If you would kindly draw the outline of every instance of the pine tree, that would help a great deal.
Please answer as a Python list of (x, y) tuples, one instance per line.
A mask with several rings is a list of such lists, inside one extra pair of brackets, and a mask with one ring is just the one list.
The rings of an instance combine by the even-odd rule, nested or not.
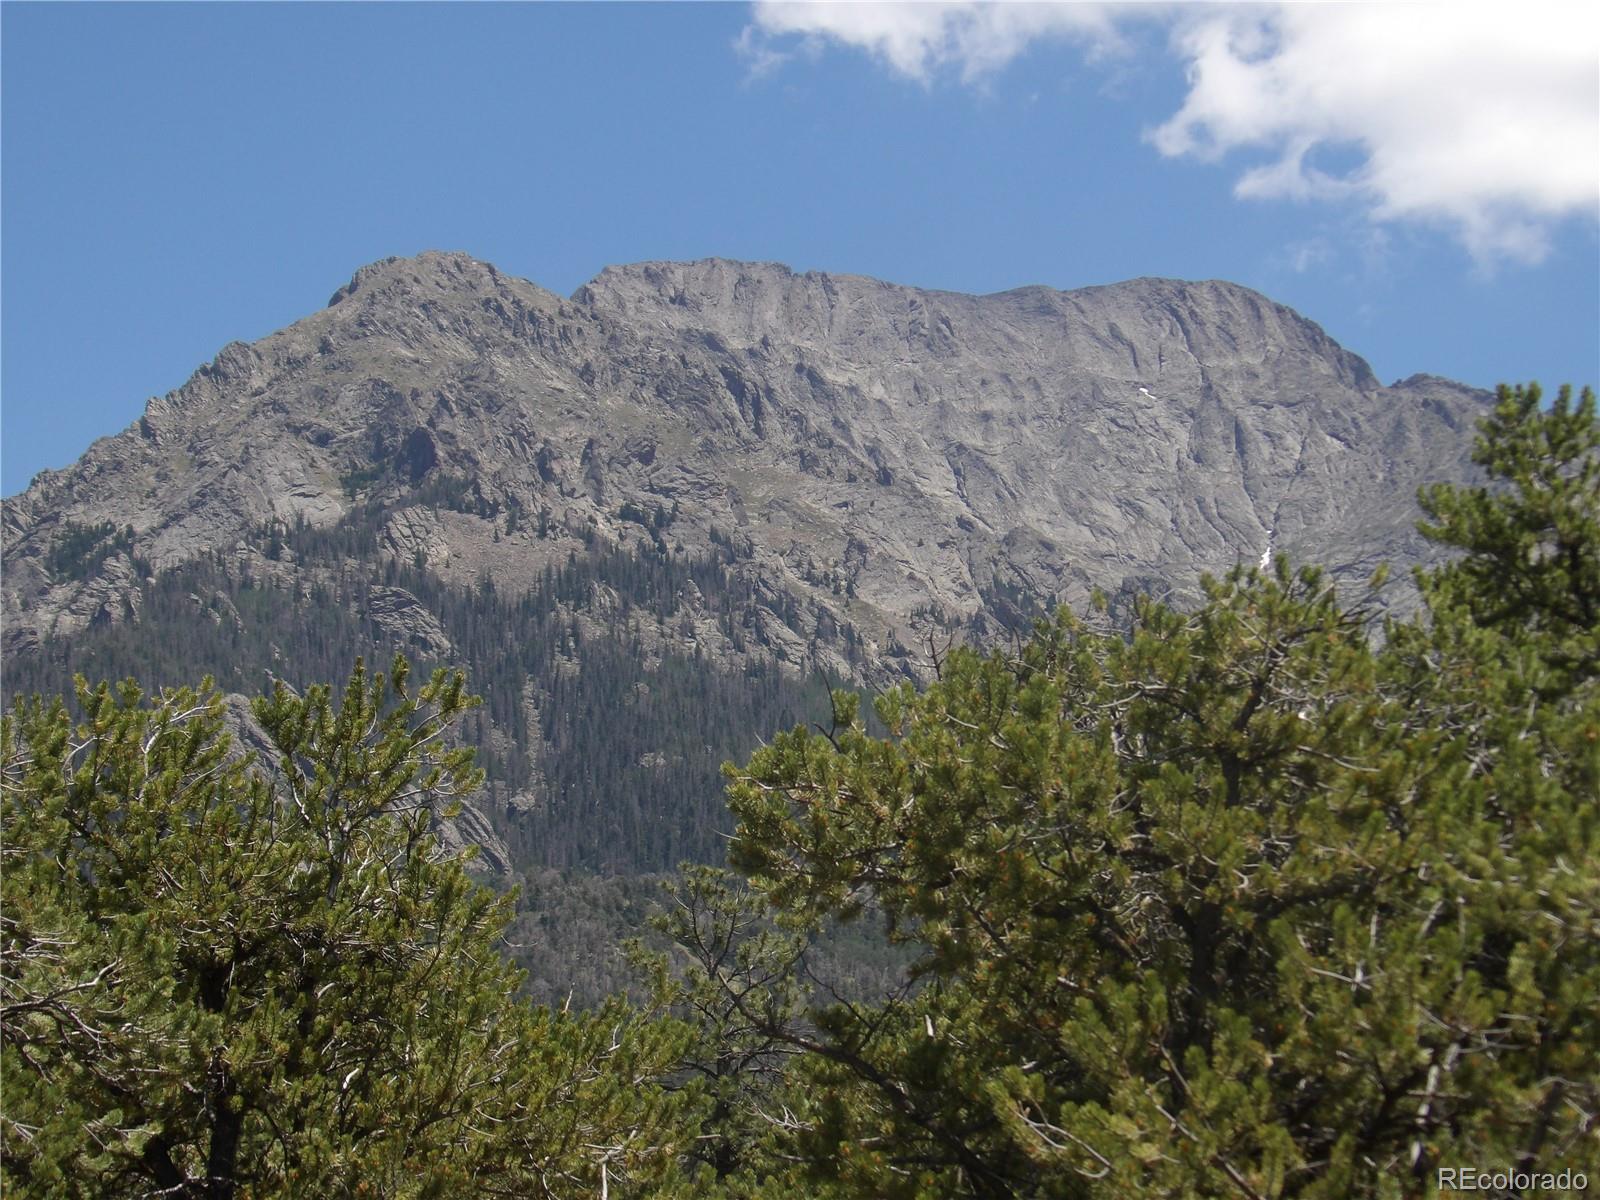
[(1428, 612), (1382, 631), (1315, 569), (1233, 572), (1192, 613), (1142, 600), (1130, 636), (1100, 632), (1065, 612), (1011, 653), (952, 652), (925, 692), (903, 686), (877, 703), (890, 737), (872, 738), (841, 695), (842, 731), (783, 733), (734, 773), (729, 799), (740, 822), (731, 855), (776, 919), (798, 930), (881, 911), (894, 939), (916, 950), (916, 989), (879, 1005), (825, 1004), (754, 1028), (795, 1050), (770, 1179), (803, 1167), (816, 1185), (871, 1197), (1394, 1196), (1435, 1193), (1440, 1165), (1492, 1163), (1536, 1173), (1568, 1167), (1600, 1175), (1600, 697), (1594, 652), (1595, 444), (1593, 399), (1540, 412), (1532, 390), (1504, 394), (1477, 451), (1498, 487), (1427, 492), (1433, 534), (1469, 553), (1421, 579)]
[(3, 1164), (7, 1194), (41, 1196), (571, 1195), (628, 1194), (665, 1173), (693, 1124), (683, 1120), (692, 1096), (669, 1097), (652, 1082), (682, 1049), (676, 1028), (615, 1006), (584, 1018), (534, 1009), (515, 999), (518, 977), (497, 951), (510, 902), (472, 883), (461, 860), (439, 857), (430, 824), (479, 781), (468, 750), (452, 747), (452, 727), (472, 705), (461, 675), (440, 672), (413, 693), (403, 659), (386, 679), (357, 668), (338, 703), (324, 686), (297, 697), (282, 687), (253, 706), (275, 761), (255, 762), (237, 752), (224, 728), (225, 702), (207, 686), (145, 698), (135, 685), (78, 689), (84, 720), (75, 726), (61, 702), (21, 704), (4, 725), (4, 1052)]
[(1439, 612), (1462, 607), (1479, 627), (1520, 630), (1541, 637), (1551, 663), (1567, 672), (1590, 675), (1600, 668), (1600, 431), (1594, 392), (1586, 387), (1574, 405), (1571, 386), (1563, 386), (1550, 410), (1542, 410), (1539, 385), (1499, 388), (1496, 407), (1484, 423), (1473, 456), (1495, 486), (1470, 488), (1441, 483), (1425, 489), (1418, 499), (1431, 520), (1420, 527), (1428, 538), (1466, 552), (1457, 562), (1423, 577), (1431, 607)]

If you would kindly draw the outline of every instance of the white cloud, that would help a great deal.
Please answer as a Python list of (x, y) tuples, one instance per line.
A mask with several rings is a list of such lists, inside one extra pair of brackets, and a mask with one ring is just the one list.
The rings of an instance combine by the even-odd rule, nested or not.
[(863, 49), (901, 75), (926, 83), (941, 68), (956, 67), (964, 82), (975, 82), (1003, 67), (1037, 40), (1049, 38), (1068, 38), (1084, 42), (1097, 53), (1118, 43), (1111, 6), (1095, 4), (1014, 3), (874, 3), (830, 2), (808, 3), (767, 0), (753, 4), (754, 22), (739, 42), (748, 55), (764, 41), (793, 35)]
[(762, 78), (774, 72), (792, 56), (776, 48), (773, 41), (763, 36), (756, 26), (752, 25), (744, 28), (734, 44), (736, 51), (747, 62), (750, 79)]
[(1215, 161), (1234, 153), (1256, 156), (1236, 182), (1236, 195), (1253, 199), (1341, 200), (1359, 205), (1374, 221), (1417, 221), (1445, 227), (1484, 265), (1503, 259), (1535, 263), (1548, 253), (1550, 229), (1559, 219), (1600, 215), (1600, 11), (1591, 5), (1280, 5), (1244, 7), (946, 3), (942, 4), (757, 3), (745, 52), (771, 55), (776, 41), (798, 36), (809, 45), (836, 44), (862, 49), (902, 76), (926, 82), (951, 69), (966, 83), (980, 82), (1042, 39), (1070, 40), (1097, 55), (1120, 48), (1119, 23), (1158, 20), (1171, 26), (1170, 46), (1187, 68), (1189, 91), (1179, 111), (1147, 134), (1150, 143), (1165, 156)]
[[(1592, 9), (1572, 7), (1305, 5), (1262, 10), (1209, 10), (1179, 21), (1172, 41), (1188, 64), (1190, 91), (1180, 111), (1148, 136), (1162, 154), (1213, 159), (1237, 149), (1265, 150), (1272, 159), (1247, 169), (1235, 185), (1238, 196), (1257, 198), (1359, 197), (1378, 220), (1417, 219), (1449, 226), (1480, 262), (1502, 257), (1534, 262), (1546, 253), (1549, 223), (1572, 214), (1594, 215), (1600, 200), (1600, 21)], [(1317, 149), (1354, 152), (1356, 164), (1343, 171), (1322, 171), (1313, 166)]]

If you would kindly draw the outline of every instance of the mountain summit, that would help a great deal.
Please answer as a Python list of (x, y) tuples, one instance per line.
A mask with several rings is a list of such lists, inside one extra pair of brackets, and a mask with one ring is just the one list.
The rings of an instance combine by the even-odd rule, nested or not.
[(478, 843), (487, 866), (667, 870), (684, 858), (720, 860), (727, 823), (717, 768), (778, 727), (826, 716), (821, 679), (879, 684), (929, 671), (927, 646), (1019, 629), (1053, 602), (1080, 606), (1099, 588), (1122, 618), (1139, 592), (1195, 596), (1200, 576), (1286, 552), (1354, 578), (1428, 553), (1414, 530), (1418, 484), (1464, 478), (1481, 393), (1429, 376), (1382, 388), (1364, 362), (1293, 311), (1235, 284), (1147, 279), (1065, 293), (1036, 286), (984, 297), (924, 291), (862, 278), (719, 260), (610, 267), (567, 300), (464, 254), (431, 253), (364, 266), (316, 313), (254, 344), (232, 343), (128, 428), (3, 503), (6, 688), (61, 691), (74, 672), (170, 685), (210, 674), (231, 693), (245, 745), (253, 744), (240, 693), (344, 677), (356, 655), (464, 666), (487, 702), (469, 728), (490, 783), (443, 836)]
[[(1365, 363), (1297, 313), (1235, 284), (1144, 279), (1066, 293), (1035, 286), (982, 297), (918, 290), (867, 279), (716, 259), (610, 267), (566, 300), (464, 254), (431, 252), (365, 266), (318, 312), (254, 344), (232, 343), (123, 433), (96, 443), (75, 466), (42, 475), (4, 506), (6, 639), (12, 647), (117, 616), (107, 601), (136, 558), (159, 570), (219, 549), (249, 555), (273, 525), (331, 527), (376, 497), (391, 503), (386, 552), (423, 558), (446, 579), (519, 584), (580, 541), (630, 542), (652, 531), (636, 514), (671, 514), (670, 548), (689, 554), (731, 538), (767, 589), (850, 619), (877, 640), (911, 632), (915, 612), (973, 619), (996, 580), (1053, 600), (1080, 604), (1094, 587), (1193, 586), (1197, 577), (1280, 549), (1351, 574), (1418, 556), (1413, 493), (1423, 480), (1461, 478), (1481, 393), (1429, 376), (1382, 388)], [(86, 571), (52, 569), (62, 537), (108, 523), (132, 538)], [(401, 503), (410, 491), (439, 478), (469, 481), (474, 512)], [(505, 524), (509, 512), (541, 514), (548, 536)]]

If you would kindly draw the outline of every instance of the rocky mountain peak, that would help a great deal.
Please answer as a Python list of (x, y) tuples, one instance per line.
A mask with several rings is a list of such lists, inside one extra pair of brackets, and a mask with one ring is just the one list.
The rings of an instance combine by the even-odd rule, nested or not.
[(1463, 476), (1481, 394), (1426, 376), (1381, 389), (1367, 365), (1307, 319), (1251, 290), (1225, 282), (1143, 279), (1067, 292), (1037, 286), (980, 296), (917, 289), (862, 277), (719, 259), (609, 267), (567, 300), (463, 253), (429, 252), (363, 266), (322, 311), (253, 344), (232, 343), (128, 430), (4, 503), (7, 633), (61, 634), (107, 608), (94, 583), (115, 555), (92, 546), (68, 566), (60, 548), (105, 525), (134, 532), (125, 553), (161, 568), (221, 550), (253, 555), (270, 528), (325, 527), (383, 512), (382, 552), (427, 563), (454, 582), (491, 578), (514, 590), (579, 547), (653, 540), (672, 555), (732, 547), (776, 614), (799, 602), (883, 641), (911, 638), (929, 613), (964, 622), (985, 613), (998, 586), (1070, 603), (1157, 579), (1190, 590), (1198, 577), (1280, 548), (1353, 574), (1424, 552), (1412, 529), (1419, 483)]
[(360, 292), (390, 296), (475, 291), (491, 288), (501, 278), (497, 269), (463, 252), (427, 250), (410, 257), (391, 256), (359, 268), (348, 283), (333, 293), (327, 307), (334, 307)]
[[(1200, 578), (1284, 552), (1363, 581), (1381, 561), (1412, 563), (1430, 552), (1414, 531), (1418, 485), (1469, 477), (1472, 428), (1488, 397), (1431, 375), (1380, 388), (1365, 363), (1300, 315), (1236, 284), (1149, 279), (1066, 292), (1038, 286), (981, 296), (918, 289), (860, 277), (717, 259), (608, 268), (567, 300), (463, 253), (427, 253), (363, 266), (323, 309), (255, 343), (232, 342), (132, 425), (3, 503), (3, 633), (9, 676), (59, 684), (73, 671), (214, 674), (246, 692), (268, 673), (336, 679), (354, 656), (394, 652), (467, 666), (491, 699), (478, 735), (496, 782), (457, 831), (502, 866), (512, 861), (496, 829), (535, 845), (530, 829), (583, 830), (600, 862), (615, 830), (593, 816), (640, 797), (674, 795), (694, 809), (693, 838), (662, 837), (651, 804), (640, 802), (633, 846), (649, 843), (656, 868), (719, 844), (715, 763), (740, 747), (694, 749), (702, 731), (746, 720), (750, 737), (795, 719), (784, 689), (821, 677), (881, 684), (928, 669), (913, 647), (1018, 629), (1052, 603), (1082, 607), (1097, 588), (1125, 615), (1139, 592), (1193, 598)], [(615, 723), (574, 720), (604, 685)], [(613, 758), (627, 767), (601, 778), (588, 766)]]

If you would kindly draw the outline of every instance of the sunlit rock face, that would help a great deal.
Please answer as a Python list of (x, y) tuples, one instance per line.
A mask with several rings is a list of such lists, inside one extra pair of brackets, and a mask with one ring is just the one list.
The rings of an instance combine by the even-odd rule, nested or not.
[[(1004, 593), (1081, 605), (1096, 587), (1113, 596), (1155, 582), (1183, 599), (1201, 577), (1278, 552), (1327, 564), (1347, 580), (1427, 553), (1413, 529), (1420, 483), (1468, 477), (1471, 430), (1486, 396), (1446, 380), (1421, 376), (1384, 388), (1363, 362), (1295, 312), (1235, 284), (1146, 279), (1064, 293), (1037, 286), (983, 297), (923, 291), (867, 279), (720, 260), (611, 267), (566, 300), (463, 254), (429, 253), (363, 267), (324, 309), (254, 344), (232, 344), (130, 427), (4, 503), (6, 645), (18, 648), (101, 621), (138, 621), (137, 607), (115, 601), (129, 575), (220, 552), (288, 582), (295, 562), (269, 552), (273, 529), (333, 526), (381, 501), (384, 521), (373, 552), (422, 565), (447, 580), (518, 589), (581, 546), (630, 544), (690, 555), (729, 546), (764, 598), (754, 621), (796, 666), (829, 650), (811, 627), (848, 622), (874, 647), (914, 643), (931, 623), (982, 630)], [(418, 601), (384, 597), (386, 618), (423, 644), (449, 647)], [(106, 525), (133, 533), (111, 553), (62, 556), (62, 539)]]

